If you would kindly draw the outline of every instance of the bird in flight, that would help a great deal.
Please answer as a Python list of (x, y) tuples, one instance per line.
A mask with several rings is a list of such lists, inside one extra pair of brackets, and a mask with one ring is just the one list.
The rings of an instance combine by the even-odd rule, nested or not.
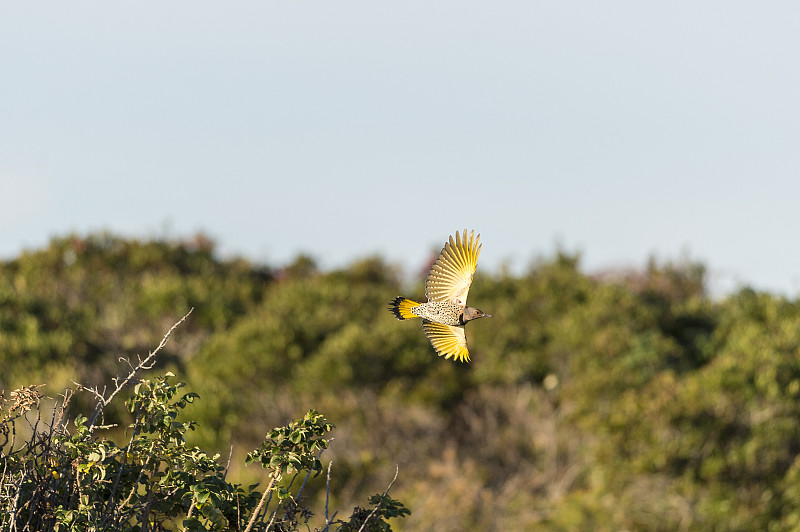
[(456, 232), (455, 239), (451, 235), (428, 273), (426, 280), (426, 303), (420, 303), (400, 296), (391, 301), (389, 309), (399, 320), (422, 318), (422, 328), (438, 355), (465, 362), (470, 361), (465, 334), (465, 324), (469, 321), (484, 317), (493, 317), (478, 309), (466, 306), (467, 295), (472, 282), (481, 248), (479, 243), (480, 235), (474, 238), (474, 231), (470, 232), (468, 238), (466, 228), (462, 235)]

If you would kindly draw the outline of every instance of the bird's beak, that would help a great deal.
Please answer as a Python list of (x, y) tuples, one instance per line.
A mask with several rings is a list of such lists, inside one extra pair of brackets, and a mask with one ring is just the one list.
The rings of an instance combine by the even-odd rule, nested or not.
[(484, 317), (488, 317), (493, 318), (494, 316), (490, 314), (484, 314), (483, 318)]

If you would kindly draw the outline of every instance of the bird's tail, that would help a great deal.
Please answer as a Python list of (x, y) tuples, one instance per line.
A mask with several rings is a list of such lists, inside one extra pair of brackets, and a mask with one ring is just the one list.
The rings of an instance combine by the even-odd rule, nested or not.
[(397, 319), (402, 320), (411, 319), (419, 317), (411, 311), (412, 308), (420, 305), (421, 304), (403, 297), (398, 297), (390, 302), (389, 310), (395, 315)]

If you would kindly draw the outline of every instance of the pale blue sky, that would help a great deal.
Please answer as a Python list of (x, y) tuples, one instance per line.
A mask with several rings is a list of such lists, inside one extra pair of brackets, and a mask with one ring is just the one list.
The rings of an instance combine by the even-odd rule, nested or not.
[(108, 229), (129, 236), (186, 235), (201, 229), (217, 239), (223, 251), (278, 265), (305, 251), (331, 267), (376, 252), (414, 272), (456, 228), (471, 227), (482, 232), (481, 267), (492, 269), (505, 262), (520, 270), (538, 255), (551, 255), (557, 243), (583, 253), (585, 270), (644, 265), (649, 255), (678, 260), (686, 254), (709, 265), (715, 290), (725, 291), (743, 283), (796, 296), (800, 286), (800, 5), (794, 2), (627, 2), (439, 1), (235, 2), (172, 0), (168, 2), (5, 2), (0, 5), (0, 256), (8, 258), (27, 248), (43, 246), (52, 235)]

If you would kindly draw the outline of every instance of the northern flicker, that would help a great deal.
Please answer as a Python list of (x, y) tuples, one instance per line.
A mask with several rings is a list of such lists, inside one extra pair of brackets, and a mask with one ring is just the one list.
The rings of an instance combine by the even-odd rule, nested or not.
[(391, 301), (389, 309), (399, 320), (422, 318), (422, 328), (438, 355), (465, 362), (470, 362), (465, 333), (465, 323), (475, 319), (492, 316), (478, 309), (466, 306), (467, 295), (473, 279), (481, 247), (479, 243), (480, 235), (474, 238), (474, 231), (469, 232), (469, 239), (465, 228), (463, 236), (457, 233), (449, 238), (428, 273), (426, 280), (426, 303), (420, 303), (400, 296)]

